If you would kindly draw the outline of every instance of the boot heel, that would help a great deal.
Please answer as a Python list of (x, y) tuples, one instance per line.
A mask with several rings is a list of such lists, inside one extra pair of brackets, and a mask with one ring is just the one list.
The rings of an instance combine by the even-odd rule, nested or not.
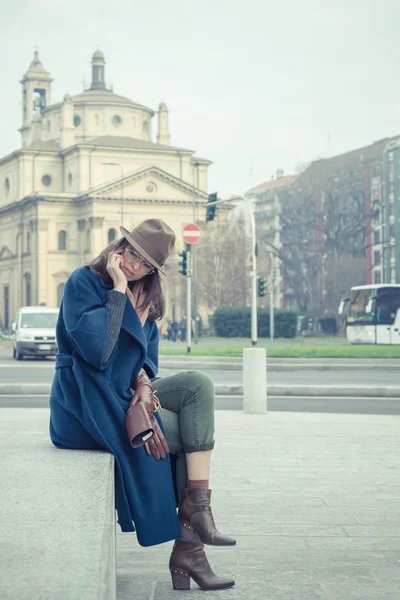
[(190, 578), (189, 574), (179, 569), (171, 569), (171, 575), (173, 587), (176, 590), (190, 590)]

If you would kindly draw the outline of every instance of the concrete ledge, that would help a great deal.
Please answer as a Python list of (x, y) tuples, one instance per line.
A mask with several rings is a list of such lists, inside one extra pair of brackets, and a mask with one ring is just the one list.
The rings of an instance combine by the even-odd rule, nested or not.
[(2, 409), (2, 419), (0, 427), (0, 445), (2, 480), (0, 488), (0, 553), (2, 557), (0, 565), (0, 599), (5, 600), (31, 600), (37, 598), (53, 600), (114, 600), (116, 596), (114, 478), (114, 459), (108, 452), (59, 450), (52, 446), (48, 436), (48, 410), (32, 409)]

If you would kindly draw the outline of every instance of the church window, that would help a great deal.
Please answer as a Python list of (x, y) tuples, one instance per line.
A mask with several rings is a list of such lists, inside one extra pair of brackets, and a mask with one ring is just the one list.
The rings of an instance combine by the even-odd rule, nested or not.
[(132, 117), (132, 125), (133, 129), (136, 129), (137, 125), (137, 122), (136, 117)]
[(60, 230), (58, 234), (58, 250), (62, 250), (60, 251), (66, 250), (67, 240), (67, 232), (64, 230)]
[(8, 198), (10, 191), (10, 183), (9, 178), (6, 178), (4, 182), (4, 189), (5, 197)]
[(110, 243), (114, 241), (116, 237), (117, 233), (115, 229), (114, 228), (110, 228), (108, 231), (108, 243)]
[(31, 252), (31, 244), (30, 233), (28, 230), (26, 237), (26, 252), (29, 253)]
[(122, 122), (122, 118), (118, 115), (114, 115), (111, 119), (111, 121), (114, 127), (118, 127), (120, 126)]
[(73, 178), (71, 173), (69, 173), (68, 176), (68, 184), (71, 188), (73, 182)]
[(51, 128), (51, 122), (49, 118), (47, 121), (47, 131), (50, 132)]
[(49, 175), (44, 175), (42, 178), (42, 184), (47, 187), (51, 185), (52, 179)]
[(94, 116), (96, 128), (97, 127), (100, 125), (100, 119), (98, 114), (96, 114)]
[(74, 117), (73, 123), (74, 121), (74, 126), (77, 127), (81, 124), (81, 120), (80, 116), (76, 115)]
[(34, 113), (36, 113), (41, 114), (46, 107), (46, 93), (45, 89), (35, 88), (33, 91), (33, 109)]
[(90, 252), (91, 246), (91, 233), (90, 229), (87, 229), (86, 234), (86, 252)]
[(143, 129), (145, 133), (147, 133), (149, 129), (149, 125), (147, 120), (145, 120), (143, 124)]
[(57, 287), (57, 307), (60, 307), (63, 295), (65, 285), (64, 283), (60, 283)]

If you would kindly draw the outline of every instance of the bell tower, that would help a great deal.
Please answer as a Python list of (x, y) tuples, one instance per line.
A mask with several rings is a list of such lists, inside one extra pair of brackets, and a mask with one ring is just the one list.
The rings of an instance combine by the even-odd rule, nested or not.
[(51, 94), (51, 82), (53, 81), (50, 75), (45, 69), (39, 58), (39, 52), (35, 48), (34, 57), (28, 69), (20, 83), (23, 85), (22, 96), (22, 126), (20, 130), (22, 138), (22, 146), (24, 147), (30, 143), (30, 131), (32, 127), (32, 120), (34, 116), (42, 115), (44, 109), (50, 104)]
[(158, 127), (157, 144), (170, 145), (169, 117), (169, 112), (167, 106), (164, 102), (161, 102), (159, 106), (158, 115)]

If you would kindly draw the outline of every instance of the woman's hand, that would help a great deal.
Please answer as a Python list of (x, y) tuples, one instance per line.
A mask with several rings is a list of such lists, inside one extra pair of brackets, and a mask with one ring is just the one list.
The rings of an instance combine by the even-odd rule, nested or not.
[(119, 253), (109, 253), (106, 269), (112, 280), (114, 288), (123, 293), (125, 293), (127, 286), (127, 279), (125, 275), (121, 269), (121, 265), (123, 260)]
[(149, 378), (144, 369), (141, 369), (136, 378), (134, 383), (135, 391), (131, 387), (130, 391), (133, 395), (131, 403), (141, 402), (148, 413), (154, 432), (153, 436), (144, 444), (147, 455), (151, 454), (158, 460), (165, 458), (169, 450), (168, 444), (162, 431), (154, 415), (155, 409), (153, 388)]

